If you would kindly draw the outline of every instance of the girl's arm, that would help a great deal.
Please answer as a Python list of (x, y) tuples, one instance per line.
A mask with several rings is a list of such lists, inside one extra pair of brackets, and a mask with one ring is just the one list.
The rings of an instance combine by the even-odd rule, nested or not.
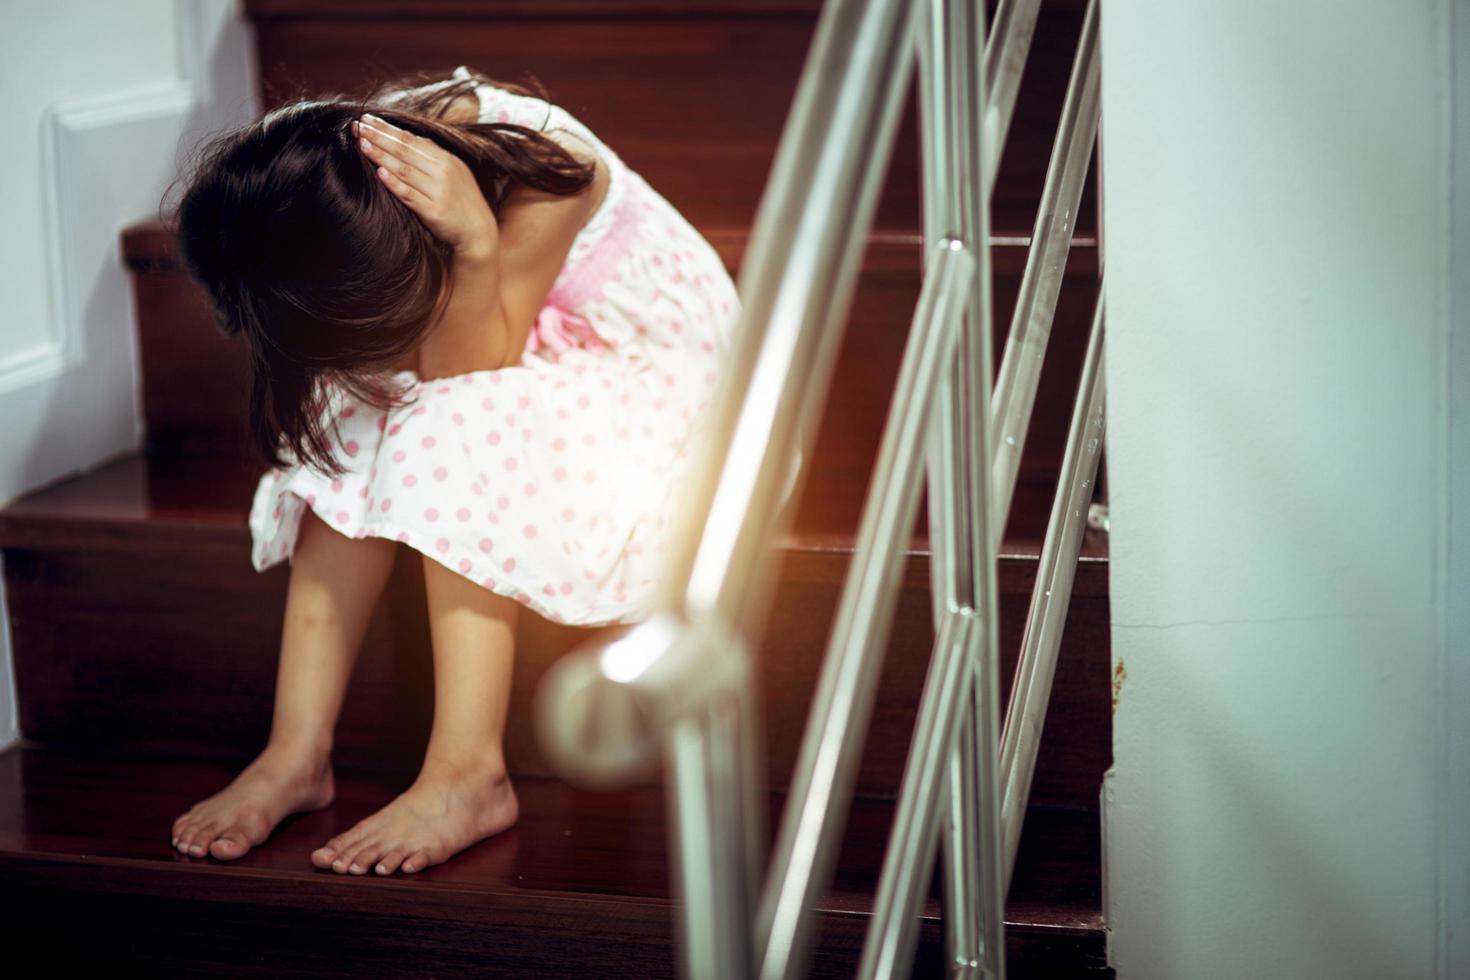
[(456, 252), (454, 292), (443, 317), (420, 348), (420, 377), (427, 379), (519, 364), (533, 325), (569, 253), (574, 239), (607, 185), (606, 167), (593, 155), (598, 171), (587, 191), (574, 195), (555, 195), (528, 188), (518, 188), (504, 209), (495, 234)]
[(506, 319), (508, 349), (504, 364), (518, 364), (524, 351), (528, 335), (566, 261), (574, 239), (605, 194), (609, 178), (606, 167), (595, 154), (583, 154), (571, 147), (566, 147), (577, 159), (595, 164), (594, 180), (586, 189), (574, 195), (555, 195), (525, 187), (515, 189), (511, 204), (503, 210), (499, 231), (501, 290)]
[(452, 266), (453, 292), (443, 314), (419, 348), (419, 375), (425, 380), (518, 364), (524, 351), (529, 334), (566, 259), (576, 235), (587, 217), (590, 195), (560, 196), (523, 188), (516, 202), (506, 207), (496, 235), (456, 251)]

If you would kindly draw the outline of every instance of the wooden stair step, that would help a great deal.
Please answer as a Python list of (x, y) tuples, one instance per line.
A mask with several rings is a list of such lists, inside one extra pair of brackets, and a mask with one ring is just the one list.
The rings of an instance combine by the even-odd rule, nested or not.
[[(246, 515), (257, 469), (236, 460), (126, 457), (18, 501), (0, 511), (22, 733), (46, 745), (99, 746), (169, 755), (232, 756), (258, 751), (268, 734), (289, 565), (256, 573), (250, 563)], [(432, 665), (419, 555), (404, 547), (385, 596), (373, 615), (338, 727), (339, 759), (349, 764), (377, 764), (412, 773), (421, 759), (432, 715)], [(845, 539), (834, 533), (796, 531), (780, 549), (778, 595), (758, 644), (771, 778), (778, 786), (789, 780), (852, 549), (851, 527)], [(1105, 543), (1094, 541), (1080, 566), (1036, 777), (1035, 800), (1093, 807), (1111, 752)], [(856, 788), (860, 793), (887, 794), (898, 784), (933, 643), (926, 539), (917, 538), (909, 551)], [(517, 775), (551, 774), (528, 724), (536, 683), (555, 660), (599, 631), (556, 624), (528, 612), (519, 625), (506, 752)], [(1036, 541), (1008, 542), (1000, 566), (1002, 678), (1008, 685), (1036, 567)], [(805, 493), (836, 501), (843, 491), (813, 475)]]
[[(516, 780), (521, 815), (517, 825), (415, 875), (340, 875), (311, 866), (309, 851), (390, 801), (407, 784), (379, 771), (338, 767), (336, 801), (324, 810), (289, 816), (266, 842), (235, 862), (181, 855), (168, 844), (174, 817), (233, 778), (233, 769), (211, 762), (60, 751), (22, 743), (0, 754), (0, 912), (15, 933), (46, 949), (54, 965), (113, 965), (198, 975), (439, 975), (451, 969), (532, 975), (653, 978), (674, 975), (665, 800), (661, 787), (588, 792), (551, 779)], [(1007, 910), (1009, 965), (1014, 976), (1110, 976), (1104, 964), (1096, 812), (1038, 809), (1029, 817)], [(891, 800), (858, 799), (848, 820), (830, 894), (817, 904), (821, 920), (811, 977), (852, 976), (894, 810)], [(944, 955), (936, 873), (921, 925), (915, 977), (942, 977)], [(784, 794), (770, 793), (770, 831), (776, 832)]]
[[(267, 470), (265, 463), (236, 455), (174, 455), (126, 453), (38, 488), (0, 508), (0, 548), (82, 548), (137, 547), (135, 535), (146, 528), (159, 548), (194, 548), (203, 543), (232, 544), (248, 539), (247, 517), (256, 482)], [(852, 550), (871, 472), (853, 469), (812, 469), (783, 549)], [(1026, 568), (1023, 560), (1038, 556), (1049, 516), (1054, 486), (1033, 485), (1016, 494), (1001, 549), (1003, 590), (1030, 588), (1025, 578), (1006, 574)], [(1107, 556), (1107, 537), (1089, 533), (1084, 539), (1077, 589), (1086, 594), (1106, 593), (1106, 577), (1100, 573)], [(927, 555), (929, 548), (926, 495), (920, 495), (910, 555)]]
[[(444, 76), (461, 63), (505, 82), (534, 77), (544, 83), (552, 99), (581, 119), (699, 227), (746, 224), (755, 213), (815, 30), (820, 4), (815, 0), (740, 2), (609, 0), (605, 3), (434, 3), (429, 8), (404, 0), (357, 5), (336, 0), (250, 0), (244, 7), (253, 24), (261, 68), (262, 104), (266, 110), (287, 101), (363, 89), (400, 72), (439, 69)], [(1068, 0), (1043, 4), (992, 201), (992, 227), (1021, 235), (1031, 230), (1082, 20), (1082, 4)], [(917, 92), (910, 85), (877, 213), (879, 225), (919, 227)], [(1079, 214), (1083, 229), (1095, 228), (1091, 189)]]

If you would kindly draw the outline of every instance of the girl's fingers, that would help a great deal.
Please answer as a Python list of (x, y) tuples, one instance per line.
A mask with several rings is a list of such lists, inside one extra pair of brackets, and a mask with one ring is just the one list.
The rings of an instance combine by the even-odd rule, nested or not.
[(412, 209), (417, 212), (426, 200), (422, 193), (380, 165), (376, 170), (377, 177), (400, 199)]
[(366, 156), (379, 167), (379, 172), (386, 171), (401, 184), (412, 188), (426, 196), (430, 196), (435, 181), (434, 177), (406, 164), (400, 159), (385, 151), (379, 146), (364, 138), (359, 138), (359, 147)]
[(387, 124), (365, 113), (357, 128), (359, 149), (373, 162), (387, 169), (403, 183), (412, 187), (426, 197), (435, 197), (435, 187), (443, 181), (439, 172), (443, 168), (432, 153), (439, 150), (436, 144), (393, 127), (391, 133)]
[(417, 188), (407, 183), (391, 172), (380, 166), (376, 170), (376, 174), (396, 197), (400, 200), (428, 226), (437, 233), (437, 210), (430, 195), (424, 193)]
[(369, 114), (363, 114), (362, 134), (372, 141), (374, 145), (409, 167), (431, 175), (442, 162), (434, 151), (444, 152), (431, 141), (395, 127)]
[(478, 200), (480, 210), (489, 210), (475, 183), (473, 175), (463, 161), (430, 139), (410, 133), (365, 113), (355, 128), (362, 152), (374, 165), (377, 178), (422, 220), (432, 233), (452, 245), (477, 232), (481, 221), (474, 202)]

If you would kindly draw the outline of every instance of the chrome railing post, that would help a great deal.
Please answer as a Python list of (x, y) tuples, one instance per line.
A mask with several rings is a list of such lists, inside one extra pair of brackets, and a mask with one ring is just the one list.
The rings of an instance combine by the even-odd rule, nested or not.
[[(951, 968), (960, 976), (1004, 977), (1004, 889), (1001, 874), (999, 779), (996, 764), (998, 693), (994, 558), (1001, 528), (992, 526), (987, 493), (991, 323), (988, 200), (994, 165), (988, 140), (997, 138), (979, 53), (987, 50), (981, 6), (957, 0), (929, 0), (920, 48), (925, 241), (951, 234), (976, 243), (977, 263), (967, 299), (964, 337), (941, 383), (928, 449), (931, 584), (936, 633), (945, 637), (947, 622), (962, 612), (974, 618), (965, 634), (964, 669), (953, 691), (943, 644), (937, 644), (905, 773), (897, 828), (904, 819), (903, 802), (914, 796), (946, 805), (919, 811), (928, 825), (943, 821), (946, 950)], [(1013, 30), (1025, 31), (1022, 39), (1004, 38), (1009, 54), (986, 59), (992, 65), (1004, 63), (1006, 78), (1017, 78), (1036, 13), (1034, 2), (1002, 3)], [(905, 970), (913, 951), (910, 941), (865, 948), (863, 972)], [(896, 828), (885, 862), (884, 877), (900, 875), (906, 845)], [(924, 750), (937, 751), (947, 766), (946, 786), (928, 787), (925, 781), (935, 777)], [(932, 867), (935, 825), (921, 828), (920, 870)], [(1010, 83), (1000, 115), (1007, 121), (1016, 86)], [(951, 730), (946, 709), (958, 712)], [(899, 911), (912, 924), (914, 909)], [(946, 737), (934, 742), (936, 728)]]
[[(1005, 977), (1004, 909), (1005, 897), (1001, 863), (1000, 784), (997, 768), (1000, 715), (998, 676), (998, 601), (996, 583), (996, 556), (1004, 523), (992, 517), (989, 482), (993, 450), (989, 437), (992, 376), (992, 284), (990, 260), (990, 193), (996, 167), (987, 167), (987, 148), (982, 127), (990, 102), (979, 54), (987, 49), (983, 4), (944, 0), (952, 53), (948, 80), (954, 95), (951, 104), (959, 192), (953, 204), (964, 235), (977, 243), (977, 272), (972, 281), (954, 371), (944, 387), (939, 410), (951, 415), (948, 482), (941, 490), (957, 498), (950, 508), (964, 516), (930, 538), (955, 554), (955, 577), (946, 585), (946, 602), (974, 610), (979, 618), (970, 637), (970, 695), (964, 732), (967, 742), (959, 762), (969, 767), (974, 785), (964, 797), (978, 805), (969, 815), (977, 845), (975, 858), (978, 893), (975, 898), (981, 924), (978, 974), (999, 980)], [(1004, 125), (987, 135), (1002, 142), (1015, 94), (1008, 93)]]
[(670, 778), (666, 781), (671, 828), (677, 853), (672, 883), (675, 900), (683, 912), (678, 921), (676, 942), (685, 977), (737, 980), (750, 977), (750, 914), (742, 857), (739, 801), (730, 798), (740, 784), (733, 747), (738, 743), (738, 734), (730, 730), (730, 720), (720, 716), (736, 710), (729, 697), (709, 704), (702, 716), (677, 721), (669, 737)]
[[(941, 842), (942, 901), (946, 957), (960, 977), (971, 974), (980, 961), (983, 924), (979, 895), (979, 842), (975, 817), (979, 805), (974, 756), (974, 717), (968, 697), (963, 699), (958, 743), (950, 754)], [(924, 0), (918, 32), (918, 69), (921, 188), (925, 272), (931, 245), (947, 235), (954, 217), (954, 166), (948, 83), (949, 59), (944, 11), (935, 0)], [(929, 565), (932, 620), (937, 635), (949, 620), (948, 584), (956, 579), (954, 548), (935, 547), (932, 542), (963, 519), (952, 510), (957, 498), (941, 489), (954, 484), (945, 447), (954, 444), (953, 415), (947, 409), (951, 385), (946, 371), (928, 435), (927, 490), (931, 545)], [(1002, 9), (1015, 7), (1009, 0), (1001, 0)], [(990, 48), (998, 43), (992, 36)]]

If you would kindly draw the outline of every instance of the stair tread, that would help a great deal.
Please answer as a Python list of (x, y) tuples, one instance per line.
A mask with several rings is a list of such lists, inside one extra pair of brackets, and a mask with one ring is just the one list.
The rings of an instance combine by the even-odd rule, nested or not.
[[(173, 820), (195, 802), (223, 787), (239, 768), (219, 762), (114, 755), (39, 747), (23, 742), (0, 753), (0, 864), (12, 861), (84, 861), (90, 868), (123, 863), (186, 872), (208, 869), (215, 877), (263, 877), (292, 882), (354, 878), (314, 868), (309, 851), (390, 801), (404, 786), (381, 774), (338, 767), (336, 801), (324, 810), (287, 817), (266, 842), (234, 862), (177, 854), (166, 838)], [(653, 785), (606, 791), (582, 790), (558, 780), (521, 778), (516, 781), (521, 817), (513, 828), (470, 847), (448, 861), (410, 876), (399, 874), (378, 883), (386, 905), (398, 905), (403, 887), (422, 887), (440, 894), (475, 894), (477, 903), (504, 896), (508, 906), (535, 896), (571, 896), (610, 902), (670, 903), (664, 789)], [(1085, 933), (1101, 930), (1097, 813), (1037, 807), (1029, 815), (1006, 917), (1011, 927)], [(849, 816), (832, 889), (817, 907), (832, 913), (869, 913), (894, 806), (889, 800), (860, 798)], [(771, 793), (770, 829), (775, 832), (785, 794)], [(931, 894), (923, 915), (936, 919), (940, 905)]]
[[(266, 467), (249, 458), (220, 455), (163, 456), (134, 453), (121, 456), (36, 490), (0, 508), (0, 547), (66, 546), (68, 542), (104, 547), (109, 539), (130, 544), (129, 529), (147, 528), (153, 547), (197, 547), (203, 534), (221, 535), (231, 545), (248, 534), (247, 519), (256, 483)], [(822, 504), (802, 509), (782, 545), (788, 551), (852, 551), (868, 475), (829, 469), (810, 473), (802, 498)], [(1050, 501), (1018, 490), (1000, 556), (1033, 560), (1039, 555)], [(1081, 593), (1105, 588), (1106, 537), (1090, 532), (1085, 535), (1076, 588)], [(929, 540), (922, 518), (909, 547), (910, 554), (929, 554)]]

